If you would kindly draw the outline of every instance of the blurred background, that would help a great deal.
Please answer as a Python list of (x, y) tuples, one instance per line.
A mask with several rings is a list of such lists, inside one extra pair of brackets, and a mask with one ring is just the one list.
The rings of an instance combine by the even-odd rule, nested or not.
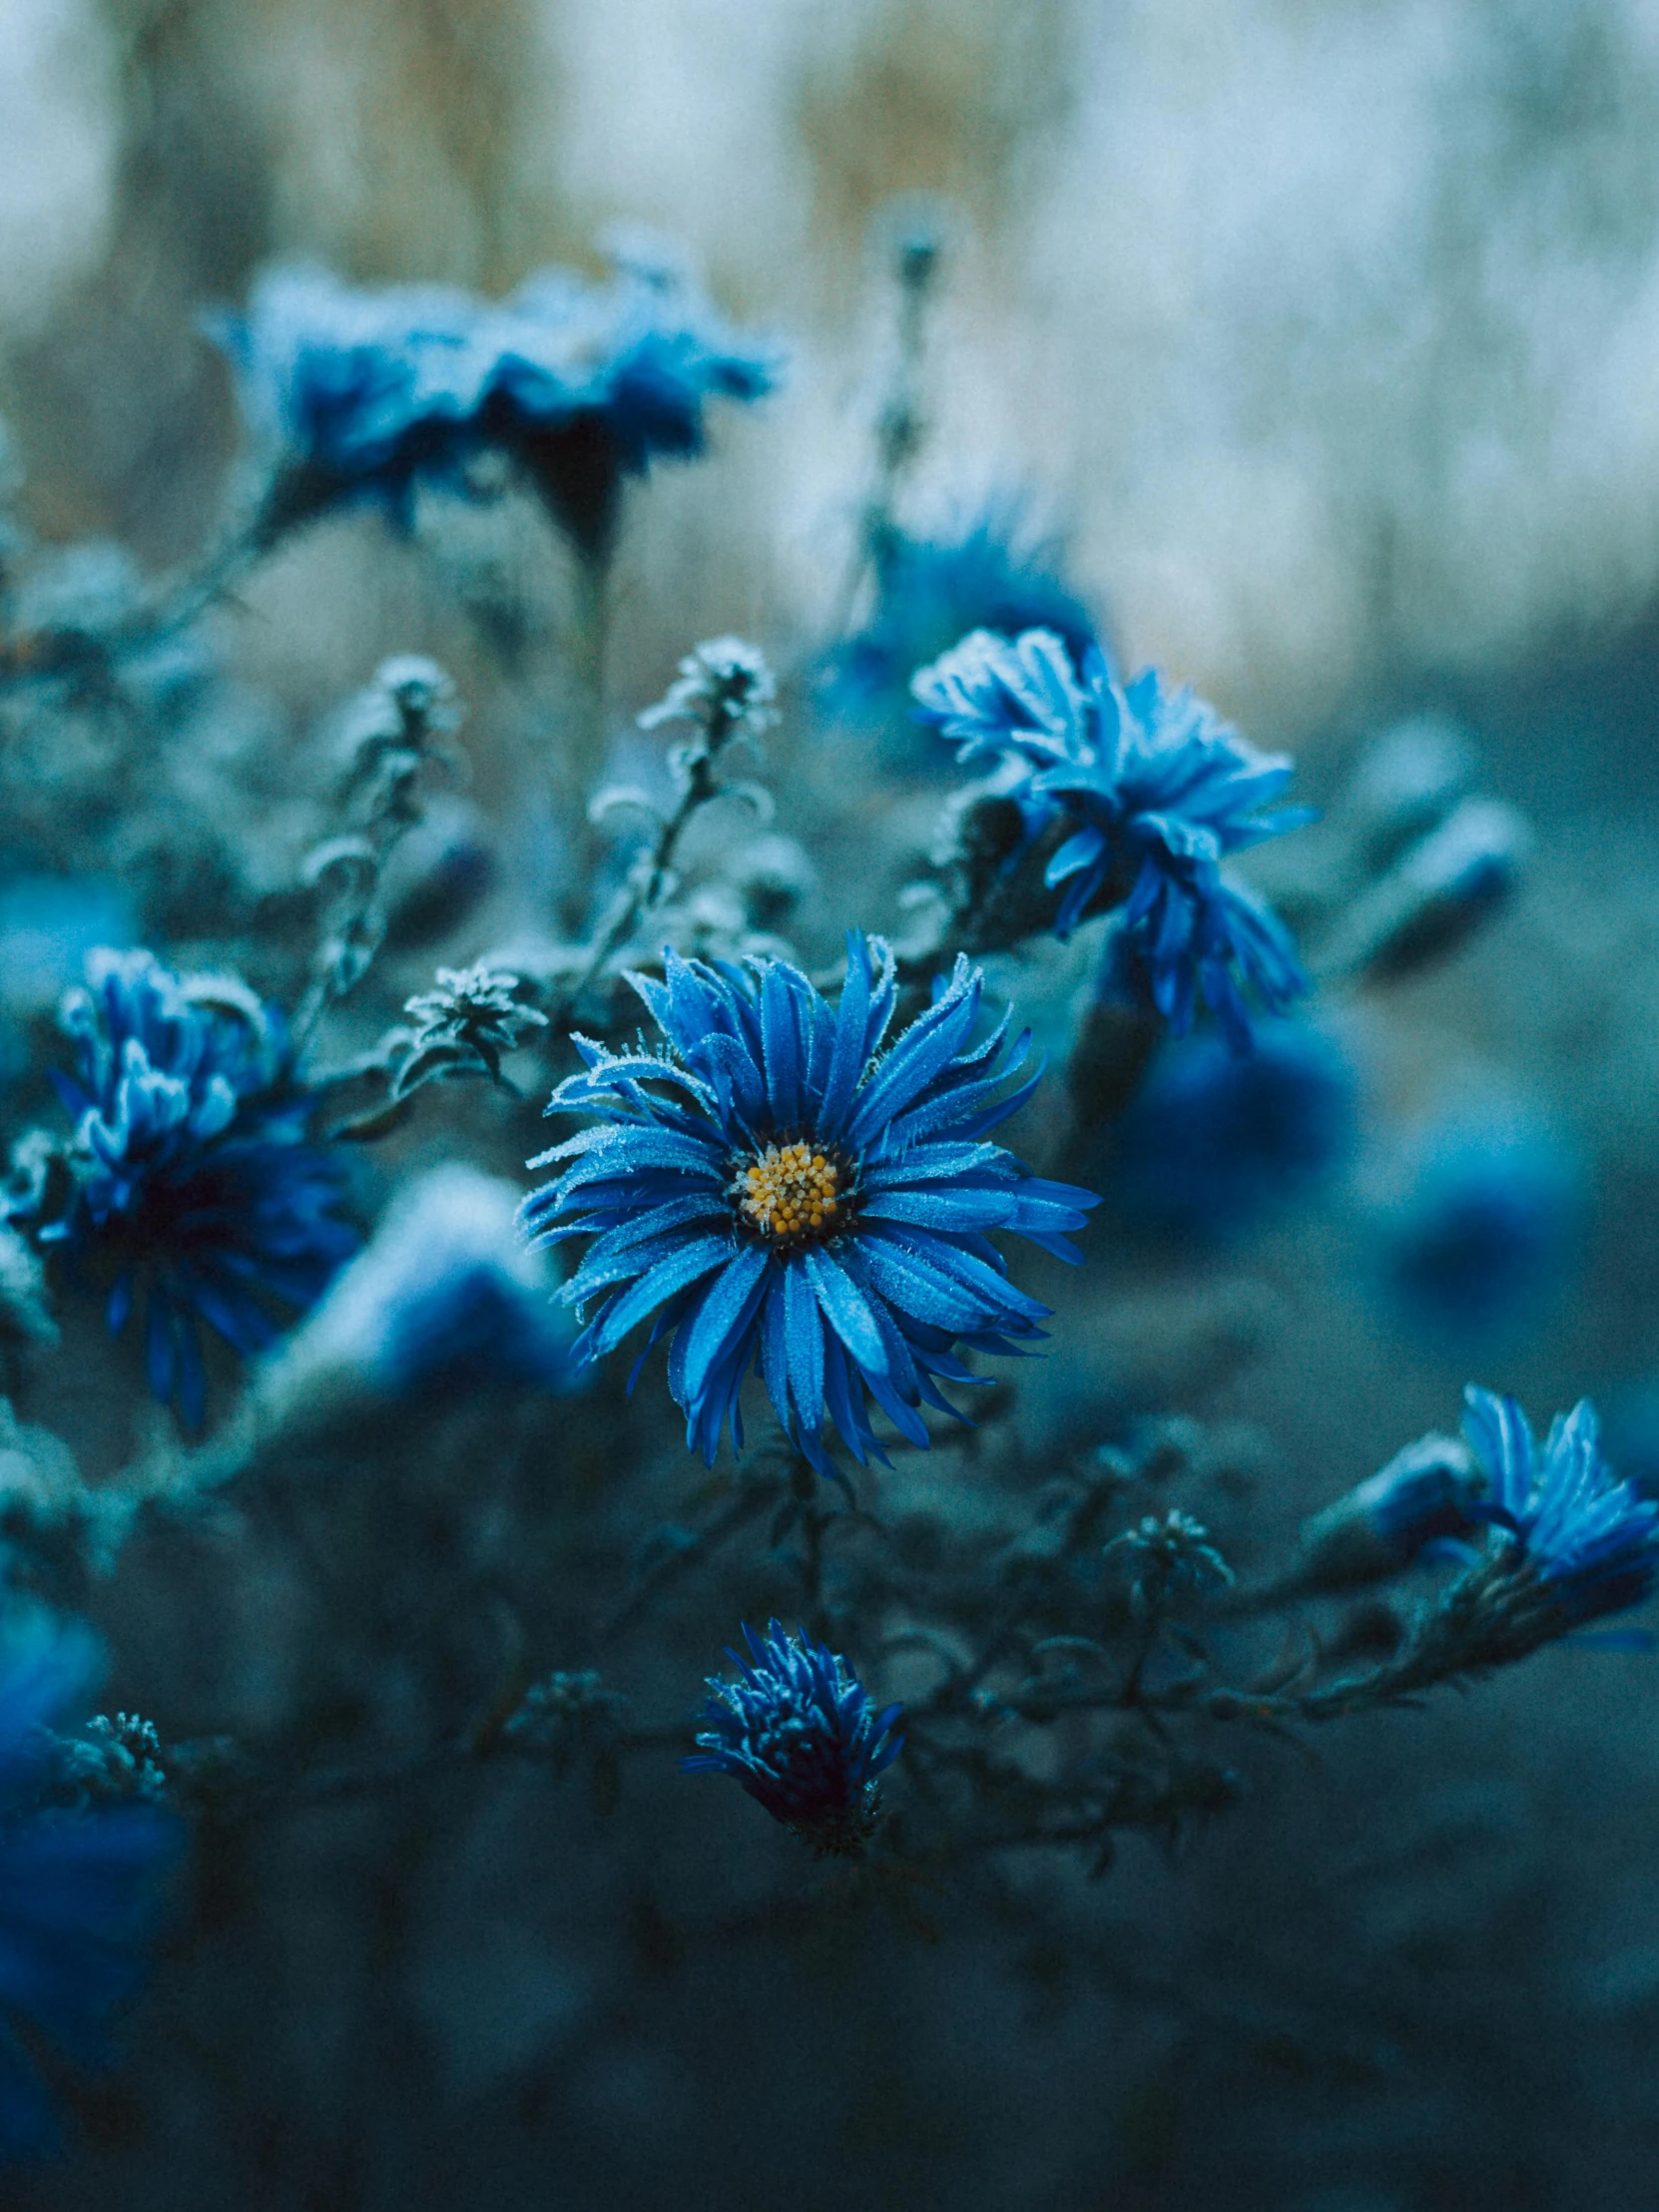
[[(902, 680), (957, 633), (899, 640), (893, 699), (843, 715), (814, 672), (838, 624), (898, 350), (894, 226), (926, 221), (943, 244), (919, 365), (925, 438), (899, 489), (905, 530), (941, 542), (1000, 516), (1136, 667), (1154, 661), (1298, 767), (1328, 823), (1264, 856), (1260, 874), (1293, 920), (1324, 924), (1354, 852), (1474, 798), (1504, 808), (1519, 886), (1455, 954), (1381, 972), (1334, 958), (1307, 1022), (1244, 1075), (1203, 1038), (1160, 1055), (1112, 1142), (1086, 1284), (1064, 1286), (1054, 1355), (1015, 1394), (1022, 1465), (1153, 1414), (1206, 1424), (1193, 1458), (1262, 1551), (1486, 1382), (1549, 1413), (1592, 1393), (1620, 1471), (1659, 1482), (1659, 6), (1630, 0), (0, 0), (0, 392), (18, 524), (41, 559), (81, 547), (52, 589), (107, 594), (192, 564), (214, 541), (241, 445), (229, 369), (200, 329), (272, 260), (317, 260), (356, 282), (437, 279), (496, 295), (553, 261), (592, 271), (607, 227), (644, 224), (684, 245), (724, 311), (788, 344), (786, 387), (718, 424), (715, 456), (631, 497), (609, 596), (606, 745), (622, 773), (661, 774), (632, 722), (697, 638), (738, 631), (775, 656), (791, 707), (766, 767), (783, 831), (817, 862), (790, 934), (821, 960), (848, 921), (889, 927), (954, 772), (905, 722)], [(921, 1934), (811, 1916), (741, 1932), (762, 1874), (801, 1871), (725, 1805), (684, 1811), (669, 1761), (608, 1825), (573, 1788), (519, 1775), (314, 1814), (221, 1856), (71, 2163), (12, 2183), (18, 2206), (721, 2205), (1522, 2212), (1646, 2204), (1659, 2136), (1658, 1683), (1652, 1658), (1559, 1649), (1470, 1697), (1253, 1755), (1247, 1802), (1172, 1864), (1135, 1841), (1099, 1887), (1052, 1867), (1015, 1874), (994, 1924), (927, 1900)], [(277, 994), (303, 970), (283, 905), (335, 709), (392, 652), (433, 654), (466, 700), (470, 788), (421, 863), (436, 904), (397, 938), (358, 1019), (368, 1036), (434, 965), (583, 921), (581, 796), (532, 770), (566, 714), (571, 562), (535, 517), (424, 510), (406, 541), (359, 515), (300, 534), (209, 619), (212, 696), (155, 691), (178, 810), (139, 765), (110, 821), (59, 804), (63, 733), (22, 740), (0, 897), (0, 1063), (18, 1131), (39, 1103), (30, 1055), (86, 945), (141, 938), (178, 960), (231, 957)], [(296, 1561), (328, 1553), (333, 1603), (380, 1606), (330, 1694), (396, 1732), (473, 1681), (472, 1633), (413, 1595), (480, 1514), (537, 1533), (531, 1638), (548, 1665), (580, 1656), (578, 1569), (605, 1547), (558, 1516), (603, 1497), (616, 1554), (698, 1487), (659, 1405), (575, 1416), (545, 1402), (399, 1418), (352, 1445), (374, 1478), (341, 1569), (322, 1449), (184, 1547), (139, 1540), (89, 1604), (113, 1646), (117, 1692), (181, 1733), (275, 1726), (315, 1626)], [(131, 1374), (94, 1347), (33, 1370), (18, 1406), (98, 1475), (173, 1446), (133, 1429)], [(363, 1168), (365, 1210), (455, 1155), (518, 1184), (541, 1125), (468, 1099)], [(1062, 1048), (1086, 966), (1051, 947), (997, 975)], [(734, 1629), (709, 1611), (679, 1647), (695, 1677)]]

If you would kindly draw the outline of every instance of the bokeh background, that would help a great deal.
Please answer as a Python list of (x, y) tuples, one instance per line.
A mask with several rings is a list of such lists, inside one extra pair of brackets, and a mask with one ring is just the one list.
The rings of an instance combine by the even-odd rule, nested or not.
[[(1625, 1472), (1659, 1475), (1659, 7), (1605, 0), (0, 0), (0, 393), (23, 522), (41, 547), (105, 540), (157, 577), (211, 542), (240, 443), (228, 369), (199, 328), (272, 259), (312, 258), (361, 282), (434, 277), (495, 294), (628, 221), (682, 241), (726, 311), (789, 342), (787, 388), (631, 501), (613, 586), (606, 684), (617, 761), (655, 767), (630, 723), (698, 637), (750, 634), (799, 677), (836, 618), (895, 349), (890, 211), (926, 209), (945, 245), (923, 363), (927, 437), (902, 497), (920, 535), (1012, 501), (1127, 658), (1192, 682), (1260, 743), (1298, 753), (1299, 791), (1351, 820), (1357, 776), (1402, 758), (1520, 811), (1533, 836), (1521, 890), (1455, 959), (1314, 1002), (1340, 1095), (1306, 1146), (1268, 1101), (1264, 1144), (1325, 1165), (1237, 1214), (1167, 1155), (1168, 1098), (1127, 1125), (1086, 1288), (1067, 1285), (1056, 1354), (1017, 1393), (1025, 1459), (1151, 1413), (1204, 1421), (1203, 1481), (1245, 1517), (1260, 1553), (1485, 1382), (1548, 1413), (1594, 1394)], [(217, 1866), (69, 2165), (10, 2183), (19, 2206), (942, 2206), (1522, 2212), (1645, 2204), (1659, 2140), (1659, 1683), (1651, 1658), (1567, 1649), (1436, 1709), (1253, 1754), (1247, 1803), (1174, 1863), (1131, 1845), (1106, 1883), (1022, 1869), (994, 1925), (934, 1905), (923, 1933), (743, 1917), (764, 1877), (800, 1871), (725, 1805), (685, 1814), (669, 1762), (608, 1822), (544, 1778), (453, 1778), (397, 1801), (316, 1812)], [(136, 779), (114, 824), (54, 823), (52, 749), (31, 756), (37, 804), (0, 831), (14, 883), (76, 882), (74, 926), (0, 897), (1, 991), (16, 1112), (31, 1110), (24, 1043), (61, 983), (52, 946), (140, 932), (174, 955), (231, 944), (266, 988), (293, 982), (280, 907), (333, 709), (392, 651), (432, 653), (469, 703), (466, 833), (491, 855), (487, 898), (395, 946), (365, 1033), (432, 969), (581, 911), (576, 800), (529, 766), (559, 736), (572, 575), (534, 518), (440, 512), (403, 544), (365, 517), (308, 531), (211, 618), (215, 704), (187, 733), (214, 838)], [(576, 1657), (581, 1562), (624, 1418), (673, 1441), (651, 1410), (584, 1416), (533, 1405), (382, 1423), (358, 1439), (355, 1500), (303, 1456), (189, 1538), (139, 1540), (90, 1602), (116, 1653), (118, 1691), (181, 1733), (274, 1727), (316, 1658), (315, 1554), (359, 1641), (329, 1664), (342, 1713), (411, 1739), (475, 1679), (477, 1624), (429, 1596), (449, 1565), (526, 1526), (544, 1543), (515, 1598), (548, 1665)], [(771, 750), (779, 825), (820, 862), (801, 941), (889, 923), (951, 771), (801, 708)], [(172, 1447), (133, 1430), (131, 1375), (88, 1354), (33, 1373), (19, 1406), (97, 1475)], [(537, 1123), (456, 1110), (365, 1171), (372, 1195), (458, 1154), (513, 1180)], [(1003, 977), (1061, 1036), (1082, 970), (1055, 956)], [(681, 1508), (697, 1485), (664, 1446), (653, 1499), (619, 1488), (609, 1537)], [(476, 615), (510, 603), (514, 652)]]

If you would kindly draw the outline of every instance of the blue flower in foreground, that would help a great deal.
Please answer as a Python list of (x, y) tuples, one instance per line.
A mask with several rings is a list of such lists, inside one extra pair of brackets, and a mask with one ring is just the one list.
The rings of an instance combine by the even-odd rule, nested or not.
[(1464, 1431), (1486, 1477), (1489, 1494), (1470, 1510), (1508, 1533), (1517, 1551), (1517, 1564), (1529, 1571), (1569, 1622), (1578, 1623), (1625, 1610), (1645, 1600), (1659, 1579), (1659, 1502), (1643, 1497), (1610, 1473), (1599, 1455), (1597, 1417), (1587, 1399), (1554, 1421), (1541, 1451), (1520, 1407), (1513, 1399), (1470, 1385), (1465, 1391)]
[(683, 1771), (728, 1773), (777, 1820), (796, 1831), (823, 1855), (856, 1855), (873, 1826), (878, 1776), (896, 1757), (904, 1740), (891, 1732), (901, 1710), (895, 1703), (877, 1714), (844, 1660), (801, 1630), (791, 1638), (774, 1618), (764, 1642), (745, 1624), (749, 1661), (727, 1649), (741, 1679), (733, 1683), (710, 1677), (698, 1753), (682, 1761)]
[(1287, 757), (1261, 755), (1188, 690), (1170, 695), (1150, 669), (1125, 686), (1102, 650), (1091, 650), (1079, 675), (1061, 637), (1036, 629), (1010, 642), (978, 631), (913, 679), (920, 716), (958, 744), (958, 759), (1011, 755), (1028, 768), (1026, 791), (1071, 826), (1047, 864), (1046, 882), (1063, 890), (1054, 926), (1062, 940), (1085, 914), (1122, 906), (1118, 951), (1140, 971), (1153, 1004), (1179, 1035), (1189, 1027), (1200, 994), (1241, 1049), (1250, 1041), (1245, 994), (1277, 1013), (1309, 987), (1286, 929), (1258, 894), (1220, 871), (1224, 858), (1310, 820), (1308, 809), (1257, 812), (1286, 788), (1294, 769)]
[(96, 1811), (42, 1810), (41, 1797), (50, 1750), (47, 1726), (88, 1682), (95, 1648), (86, 1633), (38, 1619), (0, 1639), (0, 2160), (36, 2154), (53, 2148), (58, 2134), (46, 2088), (13, 2028), (22, 2021), (81, 2065), (100, 2066), (110, 2059), (104, 2030), (111, 2013), (144, 1977), (142, 1945), (154, 1913), (158, 1880), (175, 1854), (175, 1824), (152, 1809), (136, 1805)]
[(438, 285), (358, 290), (313, 268), (276, 269), (257, 282), (246, 318), (223, 317), (213, 329), (240, 372), (246, 413), (282, 464), (270, 527), (281, 527), (340, 503), (371, 499), (406, 524), (415, 485), (424, 479), (466, 493), (473, 458), (491, 448), (516, 461), (585, 554), (598, 558), (609, 546), (624, 477), (644, 474), (657, 456), (694, 457), (705, 448), (705, 402), (716, 394), (751, 401), (773, 388), (777, 357), (729, 330), (684, 276), (662, 265), (618, 256), (612, 281), (595, 286), (565, 272), (547, 272), (498, 304)]
[(1015, 1157), (981, 1139), (1030, 1095), (1036, 1075), (1005, 1098), (996, 1095), (1024, 1058), (1028, 1037), (1000, 1069), (1007, 1020), (971, 1049), (983, 981), (962, 959), (931, 1007), (877, 1057), (894, 1006), (896, 976), (888, 947), (853, 934), (838, 1013), (789, 961), (751, 961), (748, 972), (667, 956), (665, 982), (632, 978), (667, 1039), (664, 1052), (616, 1056), (578, 1038), (588, 1070), (559, 1085), (547, 1111), (595, 1111), (600, 1121), (530, 1163), (570, 1162), (558, 1179), (527, 1198), (520, 1218), (538, 1242), (585, 1235), (595, 1239), (562, 1296), (575, 1306), (601, 1302), (573, 1352), (583, 1362), (610, 1354), (636, 1326), (652, 1318), (649, 1346), (673, 1330), (669, 1385), (688, 1417), (688, 1443), (712, 1462), (725, 1421), (741, 1446), (740, 1385), (756, 1361), (784, 1429), (821, 1472), (832, 1471), (820, 1434), (826, 1414), (859, 1462), (878, 1449), (866, 1409), (870, 1397), (914, 1444), (928, 1444), (920, 1403), (953, 1412), (937, 1381), (972, 1382), (953, 1347), (1014, 1354), (1050, 1311), (1012, 1287), (987, 1230), (1010, 1230), (1069, 1262), (1081, 1258), (1063, 1232), (1080, 1227), (1094, 1194), (1032, 1177)]
[(70, 1159), (76, 1182), (66, 1213), (37, 1227), (42, 1241), (63, 1244), (76, 1264), (111, 1276), (106, 1315), (112, 1335), (123, 1331), (141, 1285), (147, 1287), (146, 1348), (151, 1388), (199, 1426), (206, 1401), (200, 1322), (246, 1356), (264, 1348), (276, 1333), (270, 1306), (301, 1311), (312, 1304), (358, 1239), (334, 1211), (342, 1195), (342, 1174), (327, 1154), (303, 1141), (313, 1099), (293, 1079), (280, 1019), (238, 982), (218, 977), (180, 978), (145, 952), (101, 952), (88, 960), (90, 987), (67, 995), (62, 1023), (76, 1045), (75, 1073), (54, 1075), (60, 1095), (78, 1122)]

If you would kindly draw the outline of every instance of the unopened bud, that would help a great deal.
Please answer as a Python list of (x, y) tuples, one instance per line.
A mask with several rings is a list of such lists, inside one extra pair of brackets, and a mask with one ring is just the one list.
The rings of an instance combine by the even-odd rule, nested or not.
[(1529, 827), (1515, 811), (1497, 802), (1467, 800), (1350, 907), (1321, 963), (1327, 973), (1364, 972), (1382, 979), (1395, 979), (1446, 955), (1472, 934), (1513, 891), (1532, 841)]
[(1484, 1480), (1467, 1447), (1458, 1439), (1431, 1433), (1404, 1447), (1382, 1469), (1309, 1520), (1302, 1529), (1300, 1557), (1295, 1577), (1298, 1586), (1309, 1590), (1337, 1590), (1381, 1579), (1408, 1565), (1429, 1541), (1467, 1533), (1473, 1524), (1467, 1507), (1483, 1490)]

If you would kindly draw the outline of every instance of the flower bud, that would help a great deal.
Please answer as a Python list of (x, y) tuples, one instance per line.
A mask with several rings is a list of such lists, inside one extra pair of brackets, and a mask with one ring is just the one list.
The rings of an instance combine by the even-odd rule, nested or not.
[(1467, 1508), (1484, 1486), (1468, 1447), (1456, 1439), (1431, 1433), (1402, 1448), (1383, 1468), (1304, 1523), (1296, 1585), (1309, 1590), (1336, 1590), (1386, 1577), (1409, 1564), (1429, 1541), (1465, 1533), (1473, 1525)]

